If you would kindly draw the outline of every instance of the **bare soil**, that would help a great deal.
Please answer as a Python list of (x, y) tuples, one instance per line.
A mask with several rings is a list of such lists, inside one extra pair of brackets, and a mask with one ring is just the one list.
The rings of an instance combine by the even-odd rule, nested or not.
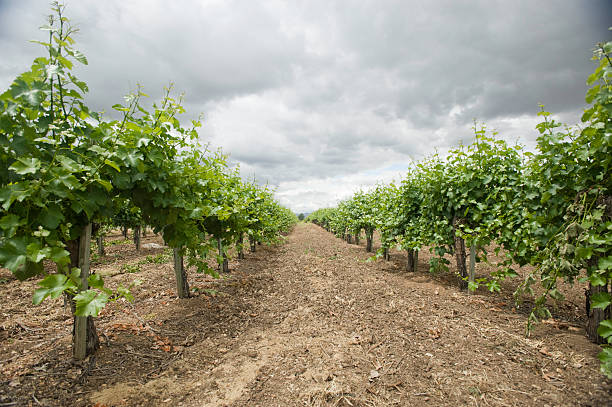
[[(582, 326), (579, 287), (567, 305), (555, 310), (555, 319), (539, 324), (531, 337), (525, 338), (526, 312), (515, 308), (509, 293), (498, 295), (483, 290), (471, 295), (457, 289), (453, 276), (429, 274), (426, 253), (421, 254), (417, 273), (405, 273), (405, 255), (393, 251), (391, 261), (368, 261), (364, 246), (350, 245), (312, 224), (299, 224), (284, 244), (276, 247), (257, 246), (257, 253), (247, 253), (246, 260), (230, 262), (231, 273), (218, 280), (191, 272), (189, 276), (193, 298), (178, 300), (170, 257), (164, 265), (149, 261), (164, 252), (164, 248), (135, 252), (132, 243), (107, 246), (107, 256), (95, 262), (93, 270), (104, 275), (109, 286), (127, 285), (137, 277), (143, 284), (133, 289), (135, 302), (120, 301), (109, 305), (95, 322), (103, 343), (96, 355), (82, 362), (71, 361), (71, 316), (62, 299), (50, 300), (35, 308), (29, 305), (36, 281), (16, 282), (6, 270), (0, 272), (0, 406), (411, 406), (416, 405), (447, 406), (612, 406), (612, 383), (600, 374), (596, 356), (600, 349), (586, 339)], [(120, 272), (123, 264), (131, 265), (133, 273)], [(478, 264), (478, 274), (487, 274), (486, 265)], [(161, 242), (158, 237), (148, 237), (142, 243)]]

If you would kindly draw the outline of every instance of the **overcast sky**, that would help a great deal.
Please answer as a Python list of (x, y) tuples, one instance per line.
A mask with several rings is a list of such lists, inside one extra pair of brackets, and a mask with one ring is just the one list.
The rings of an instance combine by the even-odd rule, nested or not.
[[(351, 1), (313, 0), (295, 1), (215, 0), (67, 0), (66, 14), (80, 29), (76, 47), (86, 55), (90, 64), (76, 72), (91, 88), (86, 102), (94, 109), (107, 111), (140, 83), (153, 100), (159, 97), (164, 86), (173, 81), (176, 90), (185, 93), (186, 121), (204, 114), (204, 125), (200, 132), (202, 140), (229, 153), (233, 163), (239, 163), (243, 175), (275, 187), (277, 200), (299, 213), (331, 205), (360, 188), (399, 177), (411, 163), (437, 150), (442, 152), (472, 139), (471, 125), (474, 118), (499, 131), (501, 137), (533, 147), (539, 102), (569, 124), (577, 123), (585, 105), (586, 77), (594, 70), (591, 51), (597, 42), (611, 39), (612, 2), (608, 0), (416, 1)], [(17, 74), (27, 70), (32, 60), (43, 53), (42, 48), (27, 41), (46, 38), (38, 29), (51, 11), (48, 0), (0, 0), (0, 92), (8, 87)]]

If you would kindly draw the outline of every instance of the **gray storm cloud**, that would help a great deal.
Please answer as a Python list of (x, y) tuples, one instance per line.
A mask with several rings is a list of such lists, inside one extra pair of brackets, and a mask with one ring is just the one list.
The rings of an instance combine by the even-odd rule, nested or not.
[[(575, 123), (584, 105), (585, 79), (593, 69), (590, 57), (594, 43), (610, 38), (608, 27), (612, 22), (612, 4), (605, 0), (581, 1), (329, 1), (161, 1), (67, 1), (66, 15), (80, 28), (76, 45), (88, 56), (90, 66), (79, 68), (77, 74), (90, 85), (89, 104), (97, 110), (106, 110), (141, 83), (153, 101), (170, 81), (178, 91), (185, 93), (188, 120), (204, 113), (204, 127), (199, 135), (213, 147), (222, 147), (248, 178), (254, 174), (260, 182), (276, 186), (278, 199), (296, 211), (306, 212), (332, 203), (361, 186), (392, 177), (384, 168), (406, 165), (412, 160), (471, 139), (471, 124), (474, 117), (501, 131), (503, 137), (531, 144), (536, 136), (533, 127), (539, 103)], [(5, 89), (16, 75), (25, 70), (42, 49), (26, 41), (45, 38), (37, 29), (51, 10), (46, 0), (0, 0), (0, 85)]]

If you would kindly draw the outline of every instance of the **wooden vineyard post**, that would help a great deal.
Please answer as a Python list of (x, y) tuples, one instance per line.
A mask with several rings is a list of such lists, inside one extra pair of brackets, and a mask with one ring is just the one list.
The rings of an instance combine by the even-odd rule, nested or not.
[(470, 256), (469, 271), (468, 294), (472, 293), (471, 292), (469, 288), (470, 285), (474, 283), (475, 277), (475, 272), (476, 254), (478, 249), (476, 245), (472, 245), (470, 249)]
[[(612, 318), (612, 307), (610, 304), (605, 308), (595, 308), (591, 306), (591, 298), (593, 295), (612, 293), (612, 287), (608, 288), (612, 280), (606, 279), (604, 284), (596, 286), (589, 282), (588, 288), (585, 292), (586, 300), (586, 313), (587, 317), (585, 329), (588, 338), (591, 341), (598, 344), (603, 344), (607, 342), (605, 338), (599, 335), (597, 331), (601, 322), (608, 319)], [(593, 256), (588, 261), (589, 268), (596, 269), (600, 259), (600, 256)], [(611, 213), (612, 210), (608, 209)]]
[(466, 257), (465, 242), (463, 238), (458, 235), (459, 229), (459, 225), (463, 224), (463, 220), (456, 217), (453, 220), (454, 248), (456, 259), (457, 270), (460, 277), (459, 287), (464, 289), (467, 288), (467, 283), (464, 278), (468, 277), (466, 263)]
[[(366, 251), (368, 252), (372, 252), (372, 246), (373, 236), (373, 232), (370, 232), (366, 230)], [(386, 260), (387, 260), (386, 256), (385, 259)], [(386, 251), (386, 248), (385, 249)]]
[[(605, 344), (610, 338), (606, 339), (597, 332), (601, 322), (605, 320), (612, 319), (612, 305), (602, 308), (595, 308), (591, 306), (591, 298), (593, 295), (612, 294), (612, 279), (605, 278), (601, 285), (596, 286), (589, 282), (588, 290), (585, 291), (586, 299), (586, 312), (587, 316), (586, 327), (586, 332), (589, 339), (593, 342), (599, 344)], [(597, 201), (598, 206), (603, 206), (605, 215), (603, 218), (604, 222), (612, 220), (612, 196), (601, 196)], [(587, 264), (589, 269), (597, 269), (601, 259), (600, 255), (593, 255)]]
[[(90, 353), (97, 349), (99, 344), (92, 317), (88, 317), (74, 316), (73, 346), (73, 357), (77, 360), (83, 360)], [(91, 237), (92, 226), (91, 223), (84, 227), (78, 242), (78, 257), (77, 264), (81, 271), (80, 276), (81, 285), (78, 292), (88, 290), (88, 280), (90, 268), (90, 259)], [(76, 308), (73, 300), (73, 313)]]
[(104, 235), (103, 234), (99, 234), (97, 238), (98, 251), (98, 255), (101, 256), (105, 256), (104, 237)]
[(244, 243), (244, 235), (243, 232), (240, 236), (238, 243), (238, 258), (239, 260), (243, 260), (245, 258), (244, 253), (243, 247)]
[(415, 272), (416, 270), (416, 263), (415, 250), (413, 249), (407, 249), (407, 260), (406, 271), (409, 272)]
[(252, 253), (256, 252), (256, 243), (254, 237), (250, 236), (249, 239), (250, 246), (250, 250)]
[(606, 281), (606, 285), (598, 286), (594, 286), (589, 282), (589, 289), (585, 291), (587, 308), (586, 310), (587, 314), (586, 329), (587, 336), (593, 343), (602, 344), (606, 343), (606, 339), (599, 335), (597, 331), (601, 322), (612, 317), (612, 306), (609, 306), (604, 309), (591, 307), (590, 302), (592, 295), (603, 293), (609, 293), (608, 288), (608, 284)]
[(219, 255), (222, 256), (222, 262), (220, 265), (220, 271), (225, 273), (229, 273), (229, 269), (228, 260), (227, 256), (223, 250), (222, 240), (221, 238), (217, 238), (218, 247)]
[(179, 298), (189, 298), (189, 288), (186, 273), (183, 262), (183, 257), (180, 252), (180, 248), (174, 248), (173, 251), (174, 263), (174, 267), (177, 285), (177, 293)]
[(133, 238), (137, 253), (138, 252), (140, 252), (141, 246), (141, 227), (140, 225), (133, 227)]

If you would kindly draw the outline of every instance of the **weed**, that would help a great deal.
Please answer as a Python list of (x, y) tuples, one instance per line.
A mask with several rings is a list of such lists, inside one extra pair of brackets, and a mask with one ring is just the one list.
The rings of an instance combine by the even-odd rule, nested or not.
[(124, 264), (123, 266), (122, 264), (120, 271), (123, 273), (137, 273), (141, 271), (140, 264), (131, 264), (133, 265), (128, 264)]
[(146, 255), (145, 259), (141, 260), (137, 263), (138, 265), (151, 264), (165, 264), (169, 262), (171, 257), (164, 253), (162, 253), (155, 256), (151, 255)]
[(129, 239), (120, 239), (118, 240), (105, 240), (104, 242), (104, 246), (110, 246), (128, 244), (133, 242)]

